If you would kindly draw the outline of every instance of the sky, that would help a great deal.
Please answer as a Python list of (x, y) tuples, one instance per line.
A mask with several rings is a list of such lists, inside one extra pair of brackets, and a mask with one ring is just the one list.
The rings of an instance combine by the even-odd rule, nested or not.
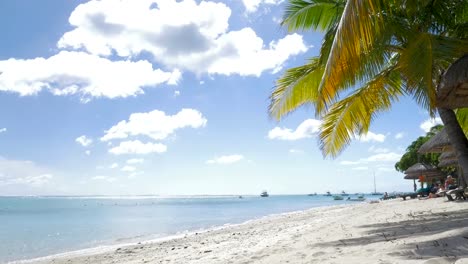
[(104, 0), (98, 1), (17, 0), (0, 2), (0, 149), (0, 195), (173, 195), (258, 194), (264, 189), (273, 194), (296, 194), (334, 192), (372, 192), (374, 174), (378, 191), (412, 191), (412, 181), (403, 180), (403, 174), (395, 171), (394, 166), (408, 145), (441, 119), (433, 120), (409, 98), (401, 98), (390, 111), (382, 114), (373, 122), (368, 135), (355, 139), (337, 159), (324, 158), (318, 146), (317, 133), (320, 124), (311, 108), (299, 109), (278, 122), (268, 116), (269, 96), (278, 77), (288, 68), (303, 64), (309, 58), (318, 54), (322, 38), (321, 32), (289, 32), (279, 24), (285, 7), (285, 2), (278, 0), (195, 1), (191, 0)]

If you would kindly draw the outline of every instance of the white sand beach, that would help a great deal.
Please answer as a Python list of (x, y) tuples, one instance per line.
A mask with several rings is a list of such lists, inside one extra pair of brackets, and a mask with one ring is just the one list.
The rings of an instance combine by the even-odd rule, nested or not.
[(185, 235), (184, 237), (157, 242), (143, 242), (129, 246), (112, 247), (100, 252), (90, 251), (86, 253), (64, 255), (36, 260), (31, 263), (118, 263), (246, 263), (403, 263), (468, 263), (468, 202), (447, 202), (445, 198), (423, 200), (404, 200), (399, 199), (372, 204), (364, 203), (353, 205), (312, 209), (307, 211), (267, 217), (242, 224), (221, 229)]

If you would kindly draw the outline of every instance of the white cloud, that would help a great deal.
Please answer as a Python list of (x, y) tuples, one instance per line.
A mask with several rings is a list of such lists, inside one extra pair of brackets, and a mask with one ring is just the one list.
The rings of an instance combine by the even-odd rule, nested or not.
[(1, 128), (0, 131), (0, 133), (6, 132), (8, 130), (5, 128)]
[(399, 161), (402, 155), (403, 154), (393, 153), (395, 152), (391, 152), (389, 153), (382, 153), (371, 156), (365, 159), (364, 160), (364, 161), (371, 162), (377, 161), (390, 162), (394, 162)]
[(114, 169), (119, 167), (118, 163), (114, 163), (109, 166), (110, 169)]
[(387, 167), (380, 167), (379, 166), (378, 171), (386, 172), (390, 172), (395, 171), (395, 168)]
[(296, 153), (297, 154), (304, 153), (304, 151), (300, 149), (291, 149), (290, 148), (289, 153)]
[(23, 59), (12, 59), (0, 61), (0, 91), (15, 92), (23, 96), (36, 94), (43, 90), (47, 90), (56, 95), (81, 95), (86, 102), (92, 97), (103, 97), (112, 98), (134, 96), (144, 93), (143, 87), (152, 87), (164, 83), (176, 83), (181, 74), (177, 69), (172, 72), (165, 72), (159, 69), (154, 70), (151, 63), (143, 60), (137, 61), (113, 61), (82, 52), (61, 51), (61, 52), (48, 58)]
[(400, 132), (395, 135), (395, 139), (400, 139), (404, 137), (405, 135), (405, 133), (404, 132)]
[(357, 137), (358, 140), (362, 142), (372, 142), (370, 141), (377, 142), (384, 142), (385, 140), (385, 135), (381, 134), (376, 134), (370, 131), (368, 131), (368, 133), (364, 135), (358, 136)]
[(368, 167), (364, 166), (359, 166), (361, 167), (355, 167), (351, 169), (353, 170), (368, 170)]
[[(167, 66), (184, 69), (197, 73), (221, 74), (228, 75), (233, 74), (258, 76), (263, 72), (269, 70), (278, 70), (289, 57), (305, 52), (308, 48), (299, 34), (288, 35), (282, 39), (267, 44), (249, 27), (229, 32), (229, 19), (231, 15), (231, 9), (223, 3), (217, 3), (209, 1), (202, 1), (198, 3), (193, 0), (167, 0), (163, 1), (145, 0), (124, 0), (120, 1), (106, 0), (99, 1), (93, 0), (78, 6), (70, 16), (69, 21), (73, 29), (63, 35), (58, 44), (59, 48), (80, 50), (84, 49), (93, 54), (105, 56), (115, 55), (126, 58), (134, 57), (143, 52), (147, 52), (153, 55), (154, 60)], [(267, 0), (262, 2), (270, 4), (277, 3), (277, 0)], [(259, 4), (248, 4), (250, 11)]]
[(115, 155), (128, 154), (143, 154), (158, 153), (162, 153), (167, 151), (167, 147), (165, 145), (158, 143), (152, 143), (150, 142), (146, 143), (142, 143), (142, 142), (138, 140), (133, 140), (135, 141), (125, 141), (120, 143), (119, 146), (110, 149), (109, 152)]
[(257, 11), (258, 7), (262, 4), (278, 5), (284, 1), (285, 0), (242, 0), (247, 12), (250, 13)]
[(105, 176), (99, 175), (101, 176), (95, 176), (90, 179), (94, 180), (101, 181), (106, 181), (111, 183), (117, 180), (115, 177)]
[(208, 160), (206, 163), (209, 164), (232, 164), (240, 161), (245, 158), (241, 155), (236, 154), (234, 155), (229, 155), (217, 157), (213, 159)]
[(356, 165), (362, 163), (358, 161), (341, 161), (340, 164), (343, 165)]
[(106, 131), (106, 134), (101, 139), (102, 141), (106, 141), (114, 139), (122, 139), (127, 138), (130, 136), (135, 136), (144, 135), (157, 140), (165, 139), (179, 129), (187, 127), (197, 128), (204, 127), (208, 120), (198, 111), (193, 109), (183, 109), (175, 115), (167, 115), (162, 111), (156, 110), (146, 113), (135, 113), (131, 114), (128, 121), (126, 120), (121, 121)]
[(176, 97), (180, 96), (180, 91), (176, 90), (175, 92), (174, 90), (174, 97)]
[(81, 136), (75, 139), (76, 142), (80, 144), (84, 147), (86, 147), (92, 144), (93, 140), (89, 138), (88, 138), (84, 135)]
[(399, 161), (402, 155), (403, 154), (393, 153), (395, 152), (391, 152), (387, 153), (381, 153), (370, 156), (366, 158), (362, 158), (356, 161), (341, 161), (340, 164), (343, 165), (351, 165), (366, 164), (372, 162), (394, 162)]
[(135, 172), (137, 171), (133, 172), (131, 172), (127, 177), (129, 178), (127, 179), (132, 179), (138, 177), (136, 176), (140, 175), (145, 173), (142, 171)]
[(136, 167), (131, 166), (127, 165), (123, 167), (122, 167), (121, 171), (130, 172), (134, 172), (136, 169)]
[(140, 164), (144, 162), (144, 159), (138, 158), (132, 158), (134, 159), (130, 159), (125, 162), (128, 164)]
[(11, 185), (27, 185), (37, 187), (44, 185), (52, 180), (53, 176), (48, 170), (37, 165), (33, 161), (15, 160), (8, 160), (0, 157), (0, 186)]
[(85, 153), (85, 154), (89, 156), (90, 154), (91, 156), (91, 151), (90, 150), (86, 150)]
[(373, 146), (371, 146), (368, 150), (369, 152), (380, 153), (387, 153), (391, 151), (387, 148), (380, 148)]
[(269, 131), (268, 136), (269, 139), (290, 140), (296, 140), (313, 137), (319, 130), (321, 124), (320, 120), (311, 119), (307, 119), (300, 124), (293, 132), (293, 129), (276, 127)]
[(434, 119), (428, 119), (424, 121), (424, 122), (420, 124), (420, 127), (423, 131), (428, 132), (429, 132), (432, 127), (436, 125), (443, 124), (442, 119), (438, 117)]

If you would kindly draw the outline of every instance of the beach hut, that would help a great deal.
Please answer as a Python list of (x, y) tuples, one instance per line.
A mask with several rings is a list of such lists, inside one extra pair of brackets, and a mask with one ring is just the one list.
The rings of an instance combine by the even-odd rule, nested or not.
[(460, 108), (464, 108), (468, 107), (468, 53), (451, 65), (447, 71), (444, 75), (442, 82), (437, 92), (437, 106), (440, 108), (455, 109)]
[(438, 168), (439, 167), (443, 167), (454, 166), (458, 166), (458, 160), (456, 156), (455, 152), (451, 151), (447, 152), (443, 152), (439, 158)]
[(451, 145), (447, 134), (445, 128), (441, 129), (437, 134), (432, 137), (419, 148), (418, 151), (419, 154), (437, 153), (441, 153), (449, 151), (453, 151), (453, 149)]
[(421, 187), (423, 187), (423, 183), (426, 182), (430, 182), (434, 180), (435, 179), (443, 179), (445, 176), (443, 172), (441, 171), (436, 167), (432, 165), (421, 163), (416, 163), (410, 167), (405, 171), (405, 175), (404, 179), (412, 179), (414, 183), (414, 188), (416, 191), (416, 184), (415, 180), (418, 179), (421, 183)]

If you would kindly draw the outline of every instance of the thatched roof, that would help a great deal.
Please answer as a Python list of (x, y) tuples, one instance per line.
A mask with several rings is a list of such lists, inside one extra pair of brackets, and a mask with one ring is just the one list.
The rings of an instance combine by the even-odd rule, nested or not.
[(453, 150), (452, 145), (451, 147), (450, 142), (447, 134), (445, 130), (445, 128), (441, 130), (435, 135), (426, 142), (419, 148), (418, 153), (422, 154), (433, 153), (440, 153)]
[(458, 164), (458, 160), (456, 155), (455, 152), (451, 151), (447, 151), (449, 152), (444, 152), (440, 155), (439, 160), (438, 167), (456, 166)]
[(451, 109), (462, 108), (468, 107), (468, 54), (465, 55), (453, 63), (447, 70), (447, 71), (442, 78), (440, 85), (437, 92), (437, 106)]
[(442, 171), (441, 171), (436, 167), (435, 166), (421, 163), (416, 163), (405, 171), (405, 179), (418, 179), (420, 175), (426, 177), (426, 179), (431, 178), (435, 178), (444, 177), (444, 175)]

